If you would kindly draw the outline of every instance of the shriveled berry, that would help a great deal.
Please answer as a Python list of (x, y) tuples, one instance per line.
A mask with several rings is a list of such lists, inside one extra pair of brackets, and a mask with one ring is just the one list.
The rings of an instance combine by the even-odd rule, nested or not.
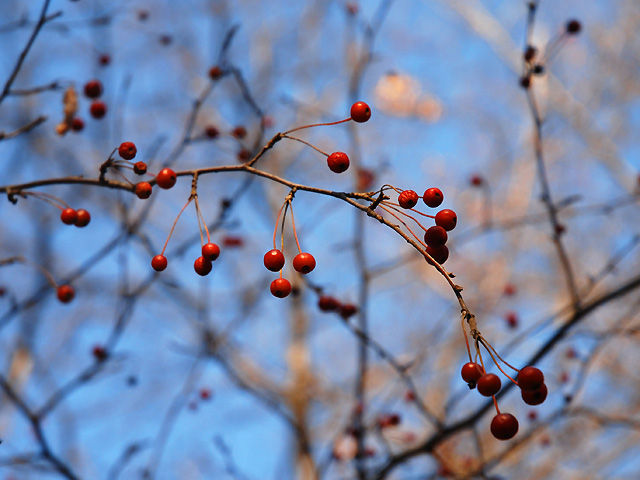
[(147, 165), (144, 161), (139, 161), (134, 164), (133, 168), (134, 172), (135, 173), (139, 175), (144, 175), (147, 171)]
[(285, 263), (285, 258), (282, 252), (278, 249), (273, 249), (264, 254), (264, 264), (267, 269), (274, 272), (280, 271), (283, 267)]
[(135, 193), (139, 199), (145, 199), (149, 198), (152, 192), (152, 187), (150, 183), (146, 182), (139, 182), (135, 187)]
[(542, 371), (535, 367), (531, 366), (526, 366), (519, 371), (517, 378), (518, 386), (523, 390), (535, 390), (539, 388), (544, 382), (544, 376)]
[(84, 126), (84, 121), (79, 117), (74, 117), (71, 122), (71, 129), (74, 131), (79, 131), (83, 130)]
[(60, 302), (64, 303), (68, 303), (72, 301), (75, 295), (75, 291), (73, 287), (69, 285), (62, 285), (57, 288), (57, 297)]
[(358, 308), (356, 305), (348, 303), (349, 304), (344, 304), (340, 305), (339, 309), (339, 313), (342, 318), (346, 320), (347, 319), (354, 315), (358, 312)]
[(166, 269), (167, 265), (167, 260), (165, 256), (160, 254), (153, 257), (151, 263), (153, 269), (157, 271), (162, 271)]
[(334, 152), (328, 156), (327, 160), (327, 164), (330, 170), (336, 173), (341, 173), (347, 170), (350, 163), (349, 158), (346, 153), (342, 152)]
[(446, 230), (440, 226), (433, 226), (426, 230), (424, 237), (424, 240), (426, 244), (432, 247), (439, 247), (445, 245), (447, 241), (448, 237)]
[(501, 382), (500, 378), (496, 375), (492, 373), (488, 373), (479, 378), (476, 383), (478, 391), (481, 395), (486, 396), (491, 396), (496, 394), (500, 390), (501, 386)]
[(176, 173), (172, 169), (168, 168), (164, 168), (156, 175), (156, 181), (159, 187), (164, 189), (168, 189), (172, 188), (175, 184), (177, 179)]
[(289, 281), (283, 278), (278, 278), (273, 280), (270, 286), (270, 290), (272, 294), (276, 297), (281, 298), (288, 296), (291, 292), (291, 285)]
[(435, 219), (436, 225), (443, 227), (445, 230), (449, 231), (454, 229), (457, 223), (457, 217), (456, 213), (452, 210), (448, 209), (445, 209), (440, 211), (436, 214)]
[(448, 258), (449, 254), (448, 246), (444, 245), (438, 247), (434, 247), (427, 245), (426, 251), (436, 262), (440, 264), (444, 264)]
[(324, 312), (328, 312), (337, 310), (340, 306), (340, 302), (335, 298), (331, 296), (325, 295), (321, 295), (318, 300), (318, 308)]
[(132, 142), (124, 142), (119, 146), (118, 151), (120, 157), (126, 160), (131, 160), (136, 156), (137, 150), (136, 145)]
[(438, 207), (443, 202), (444, 198), (442, 191), (439, 188), (433, 187), (426, 189), (423, 195), (423, 200), (426, 205), (432, 208)]
[(212, 268), (212, 262), (202, 256), (200, 256), (195, 260), (194, 265), (194, 269), (197, 274), (201, 276), (206, 276), (211, 272)]
[(411, 190), (404, 190), (399, 194), (398, 198), (398, 202), (401, 207), (407, 209), (413, 208), (417, 203), (419, 199), (418, 195), (415, 191)]
[(483, 371), (482, 367), (478, 364), (474, 362), (469, 362), (464, 364), (461, 370), (461, 375), (463, 379), (466, 383), (475, 385), (479, 378), (483, 376)]
[(521, 395), (524, 402), (529, 405), (538, 405), (544, 402), (548, 394), (548, 390), (546, 384), (542, 383), (540, 387), (534, 390), (521, 390)]
[(77, 217), (77, 211), (71, 208), (65, 208), (61, 213), (60, 217), (62, 222), (68, 225), (72, 225), (75, 224)]
[(99, 100), (96, 100), (91, 103), (90, 108), (90, 112), (91, 116), (97, 119), (104, 117), (107, 111), (107, 107), (105, 103)]
[(316, 262), (314, 258), (310, 253), (302, 252), (295, 256), (293, 260), (293, 265), (295, 270), (301, 273), (306, 274), (312, 271), (316, 267)]
[(87, 97), (94, 99), (100, 97), (103, 91), (102, 85), (100, 81), (95, 79), (86, 83), (84, 87), (84, 92)]
[(84, 227), (90, 223), (91, 217), (89, 212), (85, 209), (78, 209), (76, 213), (77, 213), (75, 223), (74, 221), (75, 226), (80, 227)]
[(201, 249), (202, 255), (204, 258), (210, 261), (213, 261), (217, 259), (220, 253), (220, 249), (218, 245), (210, 242), (203, 245)]
[(359, 101), (353, 104), (350, 111), (351, 119), (356, 122), (363, 123), (369, 120), (371, 116), (371, 111), (369, 106), (365, 102)]
[(502, 413), (495, 416), (492, 421), (490, 429), (492, 434), (496, 439), (503, 440), (507, 440), (513, 438), (518, 431), (519, 423), (514, 415), (507, 413)]
[(567, 33), (574, 35), (577, 34), (581, 31), (582, 27), (581, 22), (575, 19), (570, 19), (566, 24), (566, 29)]

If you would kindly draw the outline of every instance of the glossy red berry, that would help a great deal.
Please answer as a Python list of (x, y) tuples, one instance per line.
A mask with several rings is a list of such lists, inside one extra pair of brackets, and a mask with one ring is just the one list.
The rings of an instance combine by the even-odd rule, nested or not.
[(513, 438), (518, 431), (518, 427), (519, 427), (517, 419), (512, 414), (506, 413), (502, 413), (495, 416), (492, 421), (490, 429), (492, 434), (496, 439), (503, 440), (507, 440)]
[(285, 258), (283, 254), (279, 249), (273, 249), (265, 253), (263, 261), (266, 268), (271, 271), (276, 272), (280, 271), (283, 267), (285, 263)]
[(440, 247), (444, 245), (447, 241), (448, 237), (447, 233), (445, 229), (439, 226), (433, 226), (426, 230), (424, 237), (424, 240), (426, 244), (432, 247)]
[(150, 183), (146, 182), (139, 182), (135, 187), (135, 193), (139, 199), (145, 199), (149, 198), (152, 192), (152, 187)]
[(356, 305), (352, 304), (348, 303), (350, 304), (344, 304), (340, 305), (339, 309), (339, 313), (342, 318), (346, 320), (354, 315), (358, 312), (358, 308)]
[(79, 131), (83, 130), (84, 126), (84, 121), (79, 117), (74, 117), (71, 122), (71, 129), (74, 131)]
[(147, 165), (144, 161), (139, 161), (134, 164), (133, 169), (135, 174), (141, 175), (145, 174), (147, 171)]
[(223, 73), (221, 67), (216, 65), (211, 67), (208, 72), (209, 77), (213, 80), (215, 80), (221, 77)]
[(238, 139), (242, 139), (246, 137), (247, 133), (246, 127), (242, 126), (237, 126), (231, 131), (231, 135), (236, 138)]
[(212, 268), (212, 262), (202, 256), (200, 256), (195, 260), (194, 265), (194, 269), (197, 274), (201, 276), (206, 276), (211, 272)]
[(136, 156), (137, 150), (136, 145), (132, 142), (124, 142), (119, 146), (118, 151), (120, 157), (126, 160), (131, 160)]
[(156, 181), (159, 187), (164, 189), (168, 189), (172, 188), (175, 184), (177, 179), (176, 173), (172, 169), (168, 168), (164, 168), (156, 175)]
[(401, 207), (407, 209), (413, 208), (417, 203), (419, 199), (418, 195), (415, 191), (411, 190), (404, 190), (399, 194), (398, 198), (398, 202)]
[(152, 268), (157, 271), (162, 271), (166, 269), (168, 263), (166, 257), (163, 255), (158, 255), (154, 256), (151, 262)]
[(203, 245), (201, 249), (202, 255), (206, 260), (212, 261), (216, 260), (220, 254), (220, 249), (218, 245), (210, 242)]
[(466, 383), (475, 385), (478, 380), (483, 376), (483, 371), (482, 367), (478, 364), (474, 362), (469, 362), (464, 364), (461, 370), (461, 375), (463, 379)]
[(209, 125), (205, 127), (205, 134), (208, 138), (213, 139), (218, 137), (219, 136), (219, 132), (218, 128), (213, 125)]
[(68, 225), (72, 225), (75, 224), (77, 217), (77, 211), (71, 208), (65, 208), (61, 213), (60, 217), (62, 222)]
[(301, 273), (306, 274), (312, 271), (316, 267), (316, 262), (314, 258), (310, 253), (302, 252), (295, 256), (293, 260), (293, 265), (295, 270)]
[(272, 294), (276, 297), (281, 298), (288, 296), (291, 292), (291, 285), (289, 281), (283, 278), (278, 278), (273, 280), (270, 286), (270, 290)]
[(104, 117), (107, 111), (107, 108), (105, 103), (101, 101), (97, 100), (96, 100), (91, 103), (90, 108), (90, 112), (91, 116), (97, 119)]
[(75, 222), (75, 226), (80, 227), (84, 227), (90, 223), (91, 217), (89, 212), (85, 209), (78, 209), (76, 213), (77, 213)]
[(538, 405), (544, 402), (548, 394), (548, 390), (546, 384), (542, 383), (540, 387), (534, 390), (521, 390), (521, 394), (523, 401), (529, 405)]
[(523, 390), (535, 390), (539, 388), (544, 382), (544, 376), (542, 371), (535, 367), (531, 366), (527, 366), (519, 371), (517, 378), (518, 386)]
[(350, 163), (349, 158), (346, 153), (342, 152), (334, 152), (328, 156), (327, 160), (327, 164), (330, 170), (336, 173), (341, 173), (347, 170)]
[(423, 200), (426, 205), (432, 208), (438, 207), (443, 201), (444, 197), (442, 191), (435, 187), (426, 189), (423, 195)]
[(436, 214), (435, 219), (436, 225), (443, 227), (445, 230), (449, 231), (454, 229), (457, 223), (457, 217), (456, 213), (452, 210), (448, 209), (445, 209), (440, 211)]
[(438, 247), (434, 247), (427, 245), (426, 251), (436, 262), (440, 264), (444, 264), (448, 258), (449, 254), (448, 246), (444, 245)]
[(496, 394), (500, 390), (501, 386), (501, 382), (500, 378), (496, 375), (492, 373), (489, 373), (482, 376), (478, 379), (476, 383), (478, 391), (481, 395), (486, 396), (491, 396)]
[(365, 102), (359, 101), (353, 104), (350, 111), (351, 119), (356, 122), (363, 123), (369, 120), (371, 116), (371, 111), (369, 106)]
[(338, 309), (340, 305), (339, 301), (335, 298), (331, 296), (325, 295), (321, 295), (318, 300), (318, 307), (321, 311), (326, 312), (334, 311)]
[(84, 92), (87, 97), (94, 99), (100, 97), (103, 91), (102, 85), (100, 81), (95, 79), (86, 83), (84, 87)]
[(68, 303), (72, 301), (75, 295), (75, 291), (72, 286), (68, 285), (62, 285), (57, 288), (57, 297), (60, 302), (64, 303)]

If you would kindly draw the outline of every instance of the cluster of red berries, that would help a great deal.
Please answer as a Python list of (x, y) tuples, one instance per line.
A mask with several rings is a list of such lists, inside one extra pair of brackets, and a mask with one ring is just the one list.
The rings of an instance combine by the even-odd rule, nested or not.
[(99, 99), (103, 92), (103, 88), (102, 84), (99, 80), (95, 79), (86, 83), (84, 87), (84, 93), (86, 97), (93, 100), (89, 108), (90, 113), (93, 118), (100, 119), (104, 117), (107, 111), (107, 107), (105, 103)]
[(76, 210), (72, 208), (63, 208), (60, 216), (62, 223), (69, 225), (74, 225), (77, 227), (83, 227), (87, 226), (90, 222), (91, 218), (90, 213), (85, 209), (80, 209)]
[[(218, 245), (212, 242), (208, 242), (201, 246), (201, 256), (194, 261), (194, 271), (201, 276), (207, 276), (212, 270), (212, 262), (218, 258), (220, 254), (220, 249)], [(158, 254), (152, 258), (151, 264), (153, 269), (159, 272), (165, 270), (168, 264), (167, 258), (162, 254)]]
[[(167, 189), (173, 188), (177, 181), (177, 175), (171, 168), (164, 168), (154, 176), (156, 183), (160, 188)], [(117, 149), (120, 157), (128, 161), (132, 160), (137, 155), (137, 148), (133, 142), (123, 142)], [(152, 186), (150, 182), (143, 181), (135, 184), (134, 191), (138, 198), (143, 199), (149, 198), (152, 192)], [(143, 175), (149, 173), (147, 164), (143, 161), (137, 161), (130, 166), (136, 175)]]
[[(330, 170), (336, 173), (341, 173), (347, 170), (350, 164), (350, 159), (346, 153), (338, 151), (330, 154), (327, 158), (327, 164)], [(358, 123), (363, 123), (369, 120), (371, 116), (371, 109), (365, 102), (359, 101), (353, 104), (350, 110), (350, 119)]]
[(317, 304), (319, 309), (323, 312), (334, 312), (341, 316), (345, 320), (346, 320), (354, 315), (358, 312), (358, 307), (351, 303), (343, 303), (334, 297), (329, 295), (320, 295)]
[[(267, 269), (273, 272), (277, 272), (281, 271), (285, 264), (285, 256), (281, 250), (275, 248), (266, 252), (263, 259), (264, 265)], [(293, 259), (293, 268), (300, 273), (305, 274), (309, 273), (314, 270), (316, 263), (315, 259), (310, 253), (304, 252), (299, 252)], [(291, 284), (287, 279), (280, 277), (271, 282), (270, 291), (275, 297), (282, 298), (286, 297), (290, 294), (292, 289)]]

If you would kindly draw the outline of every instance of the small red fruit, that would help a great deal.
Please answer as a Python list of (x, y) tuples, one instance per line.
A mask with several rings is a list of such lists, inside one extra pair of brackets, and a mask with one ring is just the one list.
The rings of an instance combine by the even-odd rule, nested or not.
[(407, 209), (413, 208), (417, 203), (419, 199), (418, 195), (415, 191), (411, 190), (404, 190), (399, 194), (398, 198), (398, 202), (401, 207)]
[(581, 31), (582, 27), (581, 23), (577, 20), (573, 19), (567, 22), (566, 26), (566, 30), (568, 34), (572, 34), (573, 35), (577, 34)]
[(238, 139), (242, 139), (246, 137), (247, 133), (246, 127), (242, 126), (237, 126), (231, 131), (232, 136)]
[(71, 129), (74, 131), (79, 131), (83, 130), (84, 126), (84, 121), (79, 117), (74, 117), (71, 122)]
[(149, 198), (152, 192), (152, 187), (150, 183), (146, 182), (139, 182), (135, 187), (135, 193), (139, 199), (145, 199)]
[(243, 246), (244, 244), (244, 239), (239, 236), (227, 235), (222, 238), (222, 244), (226, 247), (232, 247), (238, 248)]
[(464, 364), (461, 370), (461, 375), (463, 379), (466, 383), (475, 385), (478, 380), (483, 376), (483, 371), (482, 367), (478, 364), (474, 362), (469, 362)]
[(217, 259), (220, 253), (220, 249), (218, 245), (214, 243), (206, 243), (201, 247), (202, 256), (209, 261), (213, 261)]
[(91, 103), (90, 108), (90, 112), (91, 116), (97, 119), (103, 118), (106, 113), (107, 109), (107, 108), (105, 103), (101, 101), (97, 100), (96, 100)]
[(264, 264), (267, 269), (271, 271), (276, 272), (280, 271), (283, 267), (285, 263), (285, 258), (283, 254), (279, 249), (273, 249), (264, 254)]
[(201, 388), (203, 389), (200, 389), (199, 395), (202, 400), (208, 400), (210, 399), (212, 394), (210, 389), (206, 388)]
[(518, 315), (514, 312), (508, 312), (505, 317), (507, 324), (510, 328), (517, 328), (519, 322), (518, 317)]
[(94, 99), (100, 97), (103, 91), (102, 85), (100, 81), (95, 79), (86, 83), (84, 87), (84, 92), (87, 97)]
[(65, 208), (61, 213), (60, 217), (62, 222), (68, 225), (72, 225), (75, 224), (77, 217), (77, 211), (71, 208)]
[(202, 256), (200, 256), (195, 260), (194, 265), (194, 269), (197, 274), (201, 276), (206, 276), (211, 272), (212, 268), (212, 262)]
[(108, 355), (106, 349), (101, 345), (95, 345), (92, 349), (92, 354), (96, 360), (96, 361), (101, 362), (107, 359)]
[(448, 258), (449, 254), (448, 246), (444, 245), (438, 247), (434, 247), (427, 245), (426, 251), (436, 262), (440, 264), (444, 264)]
[(318, 307), (321, 311), (326, 312), (337, 310), (340, 306), (339, 301), (335, 298), (331, 296), (325, 295), (321, 295), (318, 300)]
[(339, 308), (339, 313), (342, 318), (346, 320), (357, 313), (359, 308), (355, 305), (351, 304), (342, 304)]
[(426, 189), (423, 195), (423, 200), (426, 205), (432, 208), (438, 207), (443, 201), (444, 197), (442, 191), (435, 187)]
[(481, 395), (489, 397), (495, 395), (500, 390), (501, 386), (501, 381), (499, 377), (493, 373), (489, 373), (484, 375), (478, 379), (476, 383), (478, 391)]
[(72, 301), (75, 295), (75, 292), (72, 286), (68, 285), (62, 285), (57, 288), (57, 297), (60, 302), (64, 303), (68, 303)]
[(436, 214), (435, 219), (436, 225), (443, 227), (445, 230), (449, 231), (454, 229), (457, 223), (457, 217), (456, 213), (452, 210), (448, 209), (445, 209), (440, 211)]
[(221, 77), (223, 73), (221, 67), (216, 65), (211, 67), (208, 72), (209, 77), (213, 80), (215, 80)]
[(293, 260), (293, 265), (295, 270), (301, 273), (306, 274), (312, 271), (316, 267), (316, 262), (314, 258), (310, 253), (302, 252), (295, 256)]
[(145, 174), (147, 171), (147, 165), (144, 161), (139, 161), (134, 164), (133, 169), (135, 174), (141, 175)]
[(205, 134), (208, 138), (213, 139), (218, 137), (219, 136), (219, 132), (218, 128), (212, 125), (209, 125), (205, 127)]
[(175, 184), (177, 179), (176, 173), (172, 169), (168, 168), (164, 168), (156, 175), (156, 181), (159, 187), (164, 189), (168, 189), (172, 188)]
[(250, 160), (252, 156), (251, 151), (245, 148), (242, 149), (237, 152), (237, 158), (241, 163), (245, 163), (249, 161)]
[(124, 142), (119, 146), (118, 151), (120, 157), (126, 160), (131, 160), (136, 156), (137, 150), (136, 145), (132, 142)]
[(521, 395), (524, 402), (529, 405), (538, 405), (544, 402), (548, 394), (548, 390), (544, 382), (538, 389), (534, 390), (521, 390)]
[(273, 280), (270, 286), (270, 290), (273, 296), (280, 298), (283, 298), (289, 295), (291, 291), (291, 285), (289, 281), (283, 278), (278, 278)]
[(518, 386), (523, 390), (535, 390), (541, 387), (544, 382), (544, 376), (542, 371), (535, 367), (531, 366), (527, 366), (519, 371), (517, 378)]
[(77, 213), (75, 222), (75, 226), (80, 227), (84, 227), (90, 223), (91, 217), (89, 212), (85, 209), (78, 209), (76, 213)]
[(475, 174), (471, 176), (470, 180), (470, 184), (475, 187), (479, 187), (483, 185), (484, 181), (483, 177), (477, 174)]
[(519, 426), (516, 418), (512, 414), (506, 413), (502, 413), (495, 416), (492, 421), (490, 429), (492, 434), (496, 439), (503, 440), (507, 440), (512, 438), (516, 435)]
[(435, 248), (443, 246), (447, 242), (448, 236), (446, 231), (443, 227), (439, 226), (433, 226), (426, 230), (424, 237), (425, 243), (430, 246)]
[(327, 160), (327, 164), (330, 170), (336, 173), (341, 173), (347, 170), (350, 163), (349, 158), (346, 153), (342, 152), (334, 152), (328, 156)]
[(350, 111), (351, 119), (356, 122), (363, 123), (369, 120), (371, 116), (371, 111), (369, 106), (365, 102), (359, 101), (353, 104)]
[(152, 268), (157, 271), (162, 271), (166, 269), (167, 265), (167, 260), (165, 256), (160, 254), (155, 256), (154, 256), (151, 262)]
[(110, 64), (111, 60), (111, 56), (107, 54), (101, 54), (98, 60), (100, 65), (102, 66), (106, 66)]

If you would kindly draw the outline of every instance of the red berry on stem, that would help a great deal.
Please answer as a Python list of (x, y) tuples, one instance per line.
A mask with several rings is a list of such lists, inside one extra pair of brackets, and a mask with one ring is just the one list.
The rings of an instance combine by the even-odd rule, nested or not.
[(243, 126), (238, 126), (233, 129), (231, 133), (235, 138), (240, 139), (245, 138), (247, 134), (247, 129)]
[(73, 131), (79, 131), (83, 130), (84, 126), (84, 121), (79, 117), (74, 117), (71, 122), (71, 127)]
[(251, 151), (245, 148), (244, 148), (237, 152), (237, 158), (241, 163), (245, 163), (249, 161), (250, 160), (252, 156)]
[(168, 168), (164, 168), (156, 175), (156, 181), (159, 187), (164, 189), (168, 189), (172, 188), (175, 184), (177, 179), (176, 173), (172, 169)]
[(512, 414), (506, 413), (496, 414), (491, 423), (491, 433), (496, 439), (503, 440), (507, 440), (512, 438), (516, 435), (519, 426), (516, 418)]
[(267, 269), (274, 272), (280, 271), (283, 267), (285, 263), (285, 258), (283, 254), (279, 249), (273, 249), (264, 254), (264, 264)]
[(146, 182), (139, 182), (135, 187), (135, 193), (139, 199), (148, 199), (152, 192), (152, 187), (150, 183)]
[(417, 203), (419, 199), (418, 195), (415, 191), (411, 190), (404, 190), (399, 194), (398, 198), (398, 202), (401, 207), (407, 209), (413, 208)]
[(448, 236), (446, 231), (443, 227), (437, 226), (433, 226), (426, 230), (424, 237), (424, 240), (426, 244), (434, 248), (443, 246), (447, 242)]
[(291, 285), (289, 281), (283, 278), (278, 278), (273, 280), (270, 286), (270, 290), (273, 296), (280, 298), (283, 298), (289, 295), (291, 291)]
[(75, 292), (72, 286), (68, 285), (62, 285), (57, 288), (57, 297), (60, 302), (64, 303), (68, 303), (72, 301), (75, 295)]
[(444, 245), (437, 247), (433, 247), (428, 244), (426, 251), (436, 262), (440, 264), (444, 264), (448, 258), (449, 254), (448, 246)]
[(195, 260), (194, 265), (194, 269), (197, 274), (201, 276), (206, 276), (211, 272), (212, 268), (212, 262), (202, 256), (200, 256)]
[(293, 260), (293, 265), (295, 270), (301, 273), (306, 274), (312, 271), (316, 267), (316, 262), (314, 258), (310, 253), (302, 252), (295, 256)]
[(350, 112), (351, 118), (354, 122), (363, 123), (369, 120), (371, 116), (371, 111), (369, 106), (365, 102), (359, 101), (352, 105)]
[(325, 295), (321, 295), (318, 300), (318, 307), (321, 311), (326, 312), (337, 310), (341, 306), (338, 300), (331, 296)]
[(68, 225), (70, 225), (75, 224), (77, 217), (77, 211), (71, 208), (65, 208), (61, 213), (60, 217), (62, 222)]
[(101, 101), (97, 100), (96, 100), (91, 103), (90, 108), (90, 112), (91, 116), (97, 119), (103, 118), (106, 113), (107, 109), (107, 108), (105, 103)]
[(539, 388), (544, 382), (544, 376), (542, 371), (535, 367), (531, 366), (527, 366), (520, 370), (516, 379), (519, 387), (523, 390), (535, 390)]
[(205, 127), (205, 134), (208, 138), (213, 139), (219, 136), (219, 132), (218, 128), (212, 125), (209, 125)]
[(474, 362), (469, 362), (464, 364), (461, 370), (461, 375), (464, 381), (470, 384), (474, 384), (475, 385), (479, 378), (483, 376), (483, 371), (482, 367), (478, 364)]
[(216, 65), (211, 67), (208, 72), (209, 77), (213, 80), (215, 80), (221, 77), (223, 73), (221, 67)]
[(132, 142), (124, 142), (119, 146), (118, 151), (120, 157), (126, 160), (131, 160), (136, 156), (137, 150), (136, 145)]
[(342, 304), (339, 308), (339, 313), (342, 318), (346, 320), (357, 313), (358, 309), (356, 305), (352, 304)]
[(567, 33), (574, 35), (579, 33), (581, 31), (582, 27), (581, 23), (577, 20), (574, 19), (570, 20), (566, 23), (566, 29)]
[(152, 268), (157, 271), (162, 271), (166, 269), (167, 265), (167, 260), (165, 256), (160, 254), (155, 256), (154, 256), (151, 262)]
[(213, 261), (217, 259), (220, 253), (220, 249), (218, 245), (210, 242), (203, 245), (201, 251), (204, 258), (210, 261)]
[(87, 97), (94, 99), (100, 97), (103, 91), (102, 85), (100, 81), (95, 79), (86, 83), (84, 87), (84, 92)]
[(542, 383), (540, 387), (534, 390), (521, 390), (521, 394), (523, 401), (529, 405), (538, 405), (544, 402), (548, 394), (548, 390), (546, 384)]
[(448, 209), (445, 209), (440, 211), (436, 214), (435, 219), (436, 225), (443, 227), (445, 230), (449, 231), (454, 229), (457, 223), (457, 217), (456, 213), (452, 210)]
[(85, 209), (78, 209), (76, 213), (77, 213), (75, 222), (75, 226), (80, 227), (84, 227), (90, 223), (91, 217), (89, 212)]
[(426, 189), (423, 195), (423, 200), (426, 205), (432, 208), (438, 207), (443, 201), (444, 197), (442, 191), (435, 187)]
[(106, 349), (101, 345), (95, 345), (92, 349), (92, 354), (96, 360), (96, 361), (101, 362), (107, 359), (108, 355)]
[(501, 386), (501, 381), (499, 377), (493, 373), (489, 373), (484, 375), (478, 379), (477, 383), (476, 381), (478, 391), (481, 395), (486, 396), (492, 396), (496, 394), (500, 390)]
[(135, 174), (141, 175), (145, 174), (147, 171), (147, 165), (144, 161), (139, 161), (134, 164), (133, 169)]
[(327, 160), (327, 164), (330, 170), (336, 173), (341, 173), (347, 170), (350, 163), (349, 158), (346, 153), (342, 152), (334, 152), (328, 156)]

